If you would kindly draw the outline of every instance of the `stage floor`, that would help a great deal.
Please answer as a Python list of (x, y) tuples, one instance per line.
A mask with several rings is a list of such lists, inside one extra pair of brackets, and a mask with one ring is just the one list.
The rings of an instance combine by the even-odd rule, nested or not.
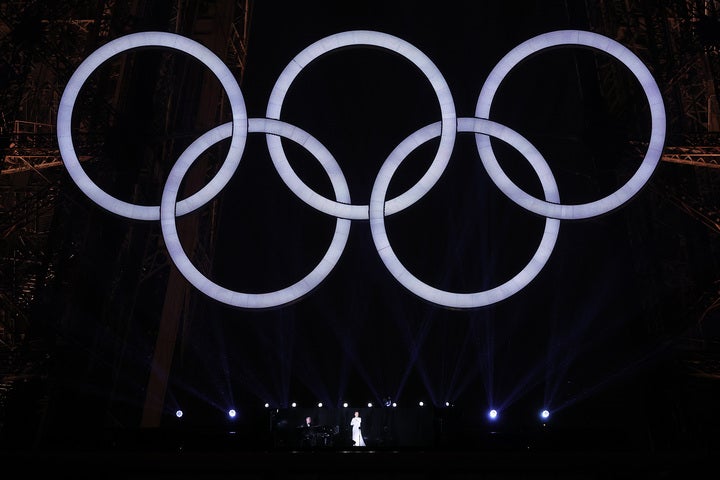
[(27, 475), (37, 474), (50, 475), (54, 478), (152, 479), (269, 479), (328, 479), (347, 478), (360, 480), (369, 479), (425, 479), (464, 480), (468, 478), (495, 479), (639, 479), (701, 478), (700, 474), (710, 467), (711, 456), (698, 452), (647, 454), (631, 453), (538, 451), (423, 451), (333, 450), (329, 451), (173, 452), (8, 452), (0, 454), (1, 465)]
[(364, 447), (268, 448), (267, 439), (242, 438), (233, 432), (124, 431), (80, 446), (60, 442), (36, 448), (3, 448), (0, 452), (0, 465), (27, 474), (49, 475), (53, 478), (132, 480), (148, 479), (275, 480), (285, 479), (316, 480), (352, 479), (356, 480), (419, 479), (465, 480), (470, 479), (583, 479), (646, 479), (701, 478), (701, 474), (715, 462), (719, 452), (716, 448), (649, 449), (643, 445), (634, 445), (608, 431), (584, 431), (505, 432), (478, 436), (472, 441), (466, 438), (429, 447)]

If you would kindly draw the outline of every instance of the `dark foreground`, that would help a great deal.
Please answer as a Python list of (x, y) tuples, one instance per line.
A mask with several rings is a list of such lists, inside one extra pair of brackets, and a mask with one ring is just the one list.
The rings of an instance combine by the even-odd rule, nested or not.
[(451, 444), (424, 448), (374, 447), (358, 448), (340, 446), (301, 448), (269, 448), (236, 438), (232, 432), (193, 434), (170, 440), (167, 435), (147, 434), (118, 437), (109, 443), (100, 441), (95, 449), (90, 442), (82, 448), (64, 447), (60, 443), (51, 448), (7, 449), (0, 453), (1, 478), (14, 479), (40, 474), (47, 478), (98, 479), (213, 479), (267, 480), (274, 479), (322, 480), (339, 479), (373, 480), (396, 479), (539, 479), (656, 479), (701, 478), (717, 457), (717, 450), (705, 448), (692, 448), (656, 451), (636, 447), (610, 435), (585, 432), (564, 432), (562, 436), (524, 434), (488, 436), (461, 445)]

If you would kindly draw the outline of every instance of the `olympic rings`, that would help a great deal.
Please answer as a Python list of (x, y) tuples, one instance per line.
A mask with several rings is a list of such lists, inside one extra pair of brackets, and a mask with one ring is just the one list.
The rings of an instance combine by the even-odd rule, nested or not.
[[(506, 55), (491, 72), (481, 90), (473, 118), (457, 118), (451, 93), (444, 78), (429, 58), (408, 42), (387, 34), (363, 30), (339, 33), (317, 41), (299, 53), (281, 73), (270, 95), (265, 118), (248, 118), (241, 90), (224, 63), (208, 49), (190, 39), (170, 33), (147, 32), (128, 35), (112, 41), (95, 51), (75, 71), (63, 93), (58, 112), (58, 141), (65, 166), (78, 187), (92, 200), (110, 212), (137, 220), (159, 220), (170, 258), (187, 280), (206, 295), (227, 305), (249, 309), (271, 308), (289, 304), (307, 294), (324, 280), (337, 263), (347, 242), (351, 220), (369, 220), (374, 244), (386, 268), (406, 288), (419, 297), (440, 306), (461, 309), (475, 308), (499, 302), (520, 291), (534, 279), (547, 262), (558, 237), (560, 220), (587, 218), (603, 214), (624, 204), (644, 186), (659, 162), (665, 139), (665, 111), (659, 89), (648, 69), (632, 52), (613, 40), (598, 34), (576, 30), (549, 32), (522, 43)], [(600, 200), (580, 205), (561, 205), (555, 178), (542, 155), (529, 141), (513, 130), (488, 119), (493, 98), (503, 80), (514, 67), (530, 55), (550, 47), (568, 45), (590, 47), (609, 54), (623, 63), (639, 80), (650, 106), (652, 129), (648, 150), (636, 174), (617, 191)], [(99, 188), (82, 169), (73, 145), (71, 127), (73, 109), (81, 88), (95, 69), (112, 56), (131, 49), (148, 46), (171, 48), (190, 54), (211, 69), (226, 90), (232, 111), (232, 121), (216, 127), (199, 137), (182, 153), (170, 171), (159, 206), (141, 206), (116, 199)], [(480, 158), (491, 179), (506, 196), (525, 209), (546, 217), (544, 232), (535, 254), (521, 271), (503, 284), (485, 291), (465, 294), (445, 291), (429, 286), (412, 275), (394, 254), (385, 230), (384, 217), (398, 212), (415, 203), (435, 184), (448, 164), (457, 132), (474, 133)], [(295, 195), (312, 207), (337, 218), (335, 232), (325, 255), (311, 272), (293, 285), (268, 293), (254, 294), (232, 291), (214, 283), (194, 267), (182, 248), (175, 225), (176, 217), (193, 211), (213, 199), (230, 180), (240, 162), (248, 133), (265, 133), (269, 151), (276, 170)], [(438, 98), (442, 120), (418, 130), (399, 143), (382, 165), (373, 186), (369, 205), (352, 205), (345, 176), (331, 153), (312, 135), (279, 119), (285, 97), (295, 78), (310, 63), (327, 52), (350, 45), (381, 47), (399, 54), (414, 64), (427, 77)], [(518, 188), (503, 171), (493, 153), (490, 137), (501, 139), (527, 158), (541, 182), (545, 200), (535, 198)], [(407, 156), (419, 146), (438, 136), (441, 143), (428, 170), (414, 186), (394, 199), (384, 199), (392, 176)], [(336, 200), (325, 198), (304, 184), (292, 169), (283, 149), (280, 136), (301, 145), (318, 160), (330, 179)], [(231, 137), (229, 152), (214, 178), (198, 192), (178, 202), (179, 189), (183, 178), (195, 160), (212, 145)]]

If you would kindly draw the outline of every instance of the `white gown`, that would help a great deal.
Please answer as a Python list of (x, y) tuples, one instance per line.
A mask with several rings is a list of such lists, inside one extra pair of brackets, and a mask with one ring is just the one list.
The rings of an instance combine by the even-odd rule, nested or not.
[(362, 419), (359, 417), (353, 417), (350, 423), (352, 427), (352, 439), (354, 446), (366, 446), (362, 435), (361, 428)]

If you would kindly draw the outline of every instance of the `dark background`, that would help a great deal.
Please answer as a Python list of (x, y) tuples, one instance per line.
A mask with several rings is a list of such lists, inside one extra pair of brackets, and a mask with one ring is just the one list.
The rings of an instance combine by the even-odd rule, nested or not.
[[(303, 419), (291, 410), (291, 401), (314, 412), (317, 402), (336, 410), (347, 400), (353, 409), (392, 398), (408, 414), (422, 399), (434, 419), (443, 418), (444, 440), (454, 445), (474, 443), (489, 431), (526, 432), (547, 427), (573, 432), (593, 431), (594, 438), (638, 449), (715, 448), (717, 384), (688, 375), (687, 343), (717, 340), (716, 316), (701, 317), (699, 302), (717, 281), (717, 234), (669, 202), (659, 187), (685, 178), (692, 167), (661, 162), (647, 186), (617, 210), (595, 218), (562, 221), (558, 241), (546, 266), (526, 288), (498, 304), (463, 311), (430, 304), (407, 291), (387, 272), (374, 247), (367, 222), (353, 221), (348, 245), (335, 269), (314, 291), (293, 304), (260, 312), (224, 306), (194, 291), (195, 315), (183, 322), (168, 380), (163, 427), (226, 429), (226, 409), (238, 410), (235, 428), (262, 443), (270, 441), (271, 412)], [(485, 77), (509, 50), (536, 35), (557, 29), (588, 29), (583, 2), (259, 2), (255, 2), (242, 88), (250, 118), (263, 117), (274, 82), (293, 57), (311, 43), (333, 33), (355, 29), (376, 30), (398, 36), (419, 48), (437, 65), (450, 86), (458, 116), (472, 116)], [(649, 140), (648, 110), (640, 89), (629, 80), (633, 103), (614, 109), (611, 94), (600, 90), (598, 67), (609, 58), (582, 48), (561, 48), (535, 55), (513, 71), (494, 100), (491, 118), (520, 132), (542, 152), (554, 172), (563, 204), (586, 203), (610, 194), (632, 176), (641, 159), (628, 142)], [(494, 186), (483, 169), (471, 134), (458, 134), (452, 159), (439, 182), (420, 201), (385, 221), (395, 253), (418, 278), (438, 288), (460, 292), (482, 291), (504, 282), (525, 266), (540, 239), (545, 219), (517, 207)], [(376, 48), (347, 48), (322, 57), (301, 73), (287, 95), (281, 119), (307, 131), (324, 144), (342, 166), (354, 204), (368, 203), (376, 173), (389, 153), (412, 132), (440, 118), (432, 88), (407, 60)], [(62, 438), (69, 425), (83, 425), (78, 431), (135, 431), (142, 410), (148, 369), (152, 366), (159, 296), (145, 291), (152, 301), (137, 303), (124, 338), (93, 322), (104, 296), (102, 270), (115, 263), (112, 232), (132, 227), (159, 231), (159, 226), (130, 221), (90, 208), (107, 263), (85, 260), (69, 266), (77, 280), (74, 309), (86, 321), (50, 320), (49, 330), (62, 339), (50, 388), (53, 413), (42, 427), (50, 438)], [(216, 249), (207, 275), (220, 285), (243, 292), (265, 292), (291, 285), (314, 267), (330, 241), (335, 221), (298, 200), (276, 174), (261, 134), (251, 134), (238, 172), (221, 194)], [(438, 144), (432, 140), (411, 155), (394, 177), (389, 194), (396, 195), (421, 178)], [(312, 158), (297, 146), (284, 141), (292, 166), (311, 187), (330, 197), (329, 182)], [(539, 183), (526, 163), (508, 147), (494, 141), (501, 164), (518, 185), (539, 197)], [(137, 110), (126, 114), (129, 126), (142, 117), (147, 91), (138, 90)], [(9, 437), (23, 430), (24, 417), (9, 417)], [(490, 425), (485, 414), (491, 406), (501, 411), (499, 423)], [(177, 141), (189, 143), (202, 132), (182, 132)], [(134, 31), (163, 27), (139, 19)], [(553, 414), (545, 425), (536, 415), (545, 407)], [(63, 301), (55, 297), (44, 305), (48, 312)], [(121, 129), (112, 146), (129, 142)], [(390, 415), (368, 408), (363, 417)], [(179, 407), (186, 413), (180, 422), (173, 414)], [(343, 411), (329, 410), (327, 423)], [(91, 202), (75, 192), (76, 203)]]
[[(377, 403), (388, 396), (407, 407), (421, 399), (440, 408), (448, 401), (463, 411), (462, 422), (485, 429), (487, 407), (499, 407), (509, 428), (536, 426), (538, 409), (547, 405), (557, 426), (628, 429), (642, 438), (649, 427), (661, 438), (674, 421), (661, 412), (687, 400), (674, 383), (673, 347), (694, 326), (683, 289), (701, 288), (714, 280), (715, 264), (702, 245), (711, 240), (706, 229), (645, 189), (618, 210), (597, 218), (562, 222), (559, 239), (547, 266), (527, 288), (501, 303), (468, 311), (455, 311), (431, 305), (408, 292), (388, 274), (375, 251), (367, 222), (354, 221), (347, 247), (334, 271), (316, 290), (293, 305), (264, 312), (239, 311), (210, 302), (206, 316), (193, 325), (192, 349), (199, 358), (182, 373), (206, 378), (207, 386), (193, 379), (193, 389), (233, 398), (249, 393), (249, 399), (285, 407), (294, 400), (304, 404)], [(526, 2), (521, 6), (462, 2), (446, 8), (421, 8), (405, 2), (343, 4), (256, 5), (243, 90), (251, 117), (262, 116), (274, 81), (296, 53), (324, 36), (351, 29), (372, 29), (396, 35), (418, 47), (435, 62), (450, 86), (459, 116), (472, 116), (482, 83), (497, 61), (513, 47), (535, 35), (561, 28), (585, 28), (582, 7), (575, 2)], [(544, 154), (556, 176), (563, 203), (591, 202), (614, 191), (632, 175), (641, 158), (629, 152), (627, 141), (649, 139), (649, 119), (640, 89), (623, 112), (612, 112), (597, 83), (597, 55), (580, 48), (566, 48), (531, 57), (509, 77), (494, 102), (492, 119), (520, 131)], [(521, 269), (537, 247), (544, 219), (516, 207), (487, 179), (470, 134), (459, 134), (451, 162), (440, 181), (421, 201), (386, 221), (393, 249), (412, 273), (435, 287), (458, 292), (480, 291), (500, 284)], [(322, 57), (301, 73), (288, 94), (281, 118), (310, 132), (330, 150), (343, 168), (354, 203), (367, 203), (376, 172), (390, 151), (413, 131), (440, 118), (432, 89), (406, 60), (375, 48), (349, 48)], [(247, 292), (272, 290), (292, 283), (314, 267), (328, 244), (335, 221), (297, 201), (274, 172), (261, 135), (251, 135), (240, 169), (225, 193), (214, 276), (222, 286)], [(390, 192), (402, 192), (422, 175), (438, 143), (429, 142), (396, 173)], [(293, 166), (309, 184), (330, 197), (328, 182), (303, 150), (285, 141)], [(511, 149), (505, 148), (505, 167), (518, 184), (540, 196), (537, 179)], [(680, 257), (686, 263), (677, 271), (666, 271)], [(672, 168), (661, 163), (658, 174)]]

